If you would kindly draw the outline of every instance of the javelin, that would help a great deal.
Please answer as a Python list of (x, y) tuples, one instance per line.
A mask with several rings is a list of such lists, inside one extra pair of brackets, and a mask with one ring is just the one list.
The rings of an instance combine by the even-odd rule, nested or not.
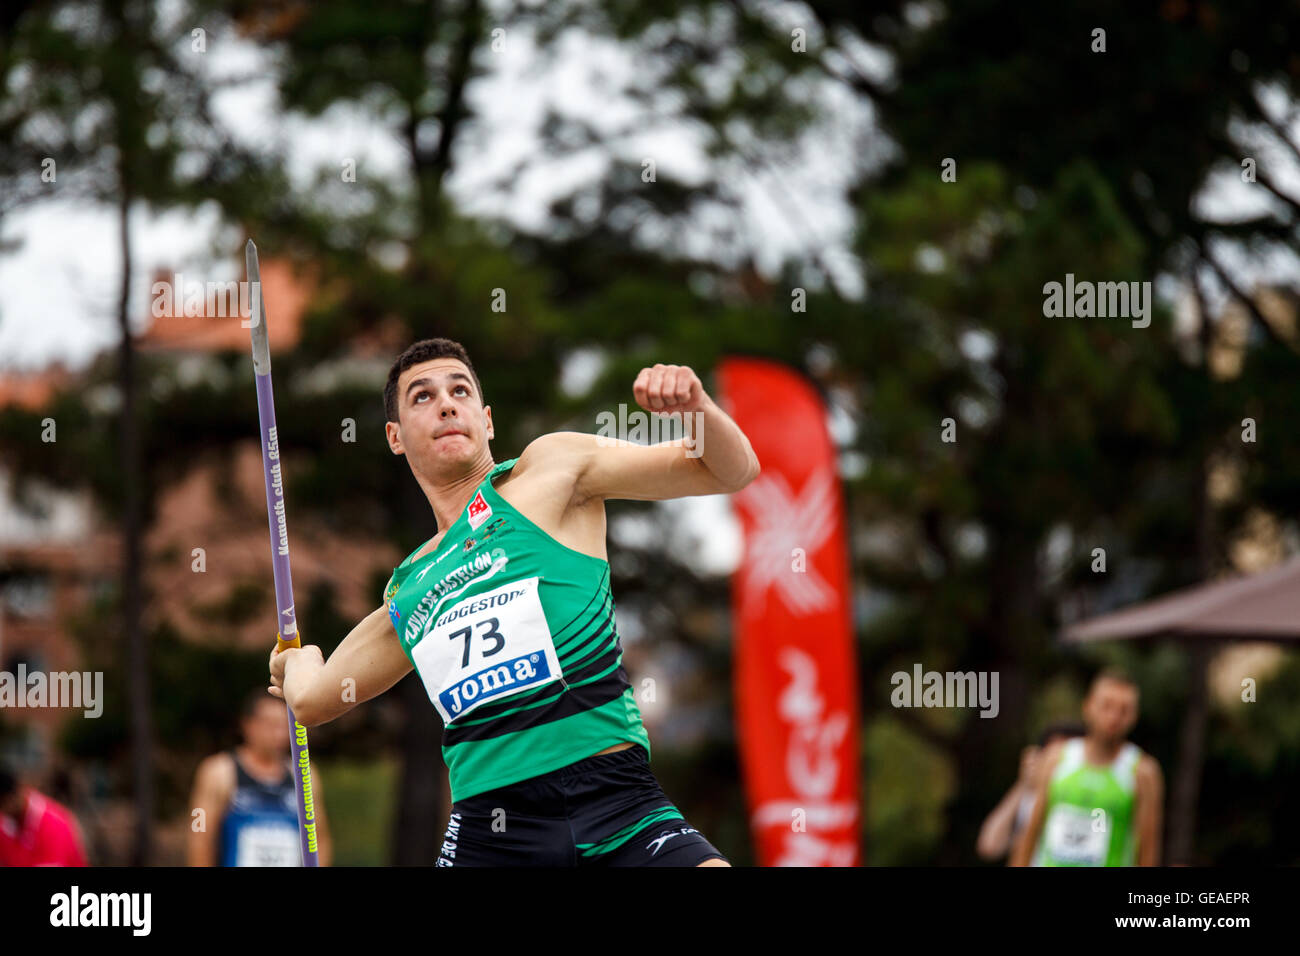
[[(246, 245), (246, 266), (251, 295), (251, 334), (272, 557), (278, 628), (277, 633), (277, 651), (301, 646), (294, 607), (283, 484), (272, 388), (269, 344), (256, 247), (250, 237)], [(290, 730), (303, 866), (317, 867), (317, 838), (306, 728), (299, 724), (285, 701)]]

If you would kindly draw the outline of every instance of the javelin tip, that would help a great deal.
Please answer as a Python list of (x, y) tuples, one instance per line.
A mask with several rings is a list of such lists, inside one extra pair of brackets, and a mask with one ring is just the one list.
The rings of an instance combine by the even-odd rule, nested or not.
[(251, 293), (252, 297), (250, 319), (252, 354), (255, 374), (262, 376), (268, 375), (270, 371), (270, 358), (265, 313), (265, 307), (260, 286), (260, 268), (256, 246), (250, 236), (245, 247), (245, 259), (247, 279), (252, 286)]

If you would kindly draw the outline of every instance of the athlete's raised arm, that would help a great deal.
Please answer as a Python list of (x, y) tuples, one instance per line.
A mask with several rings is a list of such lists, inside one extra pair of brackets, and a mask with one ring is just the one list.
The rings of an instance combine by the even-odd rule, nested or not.
[(686, 439), (647, 446), (602, 436), (561, 433), (547, 438), (564, 437), (566, 454), (576, 455), (574, 502), (606, 498), (648, 500), (737, 492), (756, 478), (760, 471), (759, 462), (742, 430), (706, 393), (697, 375), (689, 367), (659, 364), (641, 370), (632, 387), (637, 403), (649, 413), (681, 414), (686, 432)]
[(298, 722), (309, 727), (333, 720), (358, 704), (379, 695), (391, 687), (412, 669), (411, 663), (402, 650), (393, 630), (386, 606), (381, 605), (360, 622), (344, 639), (326, 662), (316, 644), (272, 652), (270, 660), (271, 694), (286, 700)]

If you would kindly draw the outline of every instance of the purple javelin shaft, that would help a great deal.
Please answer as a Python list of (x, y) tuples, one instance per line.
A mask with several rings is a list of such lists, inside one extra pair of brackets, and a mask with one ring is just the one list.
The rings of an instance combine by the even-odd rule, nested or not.
[[(260, 268), (254, 243), (250, 238), (246, 246), (247, 277), (251, 290), (251, 334), (269, 526), (270, 532), (277, 613), (278, 647), (300, 646), (293, 596), (282, 472), (274, 406), (265, 311), (260, 284)], [(303, 866), (318, 866), (318, 841), (306, 728), (297, 722), (291, 708), (286, 707), (290, 733)]]

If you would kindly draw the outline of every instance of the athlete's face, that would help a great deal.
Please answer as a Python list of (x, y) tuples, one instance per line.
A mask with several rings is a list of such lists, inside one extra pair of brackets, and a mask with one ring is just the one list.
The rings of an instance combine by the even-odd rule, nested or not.
[(267, 754), (277, 754), (286, 752), (290, 743), (287, 718), (284, 705), (269, 696), (266, 701), (259, 703), (252, 715), (244, 718), (241, 725), (245, 744), (252, 749)]
[(390, 445), (394, 452), (407, 455), (414, 467), (425, 473), (443, 466), (449, 462), (471, 462), (479, 457), (494, 434), (490, 407), (483, 406), (472, 375), (463, 363), (453, 358), (439, 358), (409, 367), (399, 377), (397, 385), (399, 422), (388, 422), (386, 428)]
[(1110, 679), (1097, 681), (1084, 703), (1083, 712), (1084, 721), (1094, 734), (1110, 741), (1116, 741), (1124, 739), (1135, 723), (1138, 715), (1138, 690), (1131, 685)]

